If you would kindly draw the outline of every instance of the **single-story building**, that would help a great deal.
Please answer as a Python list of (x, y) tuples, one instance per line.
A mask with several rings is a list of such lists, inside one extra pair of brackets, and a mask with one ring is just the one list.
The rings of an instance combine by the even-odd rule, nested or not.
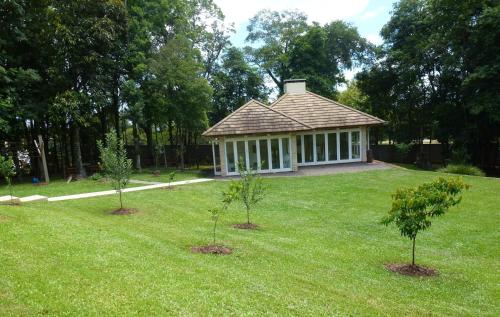
[(269, 106), (255, 100), (250, 101), (204, 132), (203, 135), (212, 139), (214, 170), (215, 174), (225, 176), (238, 174), (238, 163), (240, 159), (243, 165), (260, 173), (267, 173), (296, 171), (302, 166), (366, 161), (369, 147), (369, 127), (386, 123), (383, 120), (313, 93), (306, 90), (305, 80), (286, 80), (284, 90), (284, 94)]

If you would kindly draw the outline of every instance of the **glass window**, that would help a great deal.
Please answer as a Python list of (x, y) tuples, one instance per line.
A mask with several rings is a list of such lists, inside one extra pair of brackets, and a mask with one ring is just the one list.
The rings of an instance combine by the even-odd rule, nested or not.
[(335, 133), (328, 133), (328, 160), (332, 161), (337, 160), (337, 134)]
[(302, 163), (302, 137), (299, 135), (296, 136), (297, 154), (297, 161), (298, 163)]
[(246, 162), (245, 145), (245, 141), (237, 141), (237, 158), (238, 164), (240, 164), (240, 160), (243, 167), (245, 169), (247, 169)]
[(359, 159), (360, 157), (361, 146), (360, 143), (360, 132), (358, 131), (355, 131), (351, 132), (351, 149), (352, 159)]
[(260, 159), (261, 165), (261, 169), (263, 170), (267, 170), (269, 169), (268, 150), (268, 145), (267, 140), (259, 140)]
[(234, 150), (234, 149), (232, 140), (228, 142), (226, 142), (226, 156), (227, 168), (228, 172), (235, 172)]
[(282, 138), (281, 141), (282, 142), (283, 168), (290, 168), (291, 166), (290, 154), (289, 143), (289, 138)]
[(258, 160), (257, 155), (257, 145), (255, 140), (250, 140), (249, 142), (248, 140), (249, 159), (250, 169), (255, 170), (257, 170), (258, 166), (257, 165)]
[(215, 168), (215, 172), (219, 172), (221, 171), (220, 158), (220, 154), (219, 145), (218, 143), (214, 143), (214, 147), (213, 148), (215, 161), (214, 162)]
[(304, 148), (305, 162), (312, 162), (314, 161), (313, 150), (313, 135), (304, 135)]
[(349, 142), (348, 137), (349, 133), (347, 132), (340, 132), (340, 159), (342, 160), (349, 159)]
[(279, 145), (279, 139), (271, 139), (271, 153), (272, 165), (272, 169), (280, 169), (280, 164)]
[(317, 161), (325, 161), (325, 138), (324, 134), (316, 134), (316, 149)]

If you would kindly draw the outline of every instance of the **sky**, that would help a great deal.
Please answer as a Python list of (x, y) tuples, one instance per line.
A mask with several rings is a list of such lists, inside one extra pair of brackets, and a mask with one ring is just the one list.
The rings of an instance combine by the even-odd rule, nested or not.
[[(263, 9), (268, 9), (280, 11), (285, 10), (298, 10), (304, 12), (308, 17), (310, 22), (314, 21), (323, 24), (336, 20), (342, 20), (350, 23), (356, 27), (361, 35), (374, 44), (381, 44), (381, 38), (379, 34), (382, 27), (389, 19), (393, 4), (396, 0), (213, 0), (222, 10), (226, 17), (226, 22), (234, 23), (235, 33), (231, 38), (232, 44), (239, 47), (246, 46), (245, 39), (248, 33), (246, 29), (250, 18), (254, 16), (257, 12)], [(355, 70), (345, 73), (348, 79), (352, 78)]]

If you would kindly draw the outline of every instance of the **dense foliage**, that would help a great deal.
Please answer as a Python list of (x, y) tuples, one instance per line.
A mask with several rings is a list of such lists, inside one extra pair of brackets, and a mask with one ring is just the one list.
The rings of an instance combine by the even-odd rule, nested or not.
[[(266, 101), (272, 92), (283, 93), (284, 81), (291, 78), (305, 78), (310, 91), (329, 97), (387, 120), (390, 124), (371, 134), (378, 141), (388, 139), (397, 143), (420, 143), (425, 139), (437, 139), (450, 149), (445, 155), (449, 156), (453, 149), (464, 148), (473, 163), (480, 164), (489, 159), (487, 151), (495, 148), (500, 132), (499, 100), (500, 86), (500, 6), (493, 0), (456, 1), (446, 0), (403, 0), (395, 4), (390, 21), (382, 28), (383, 45), (376, 47), (361, 36), (353, 25), (342, 21), (332, 21), (323, 25), (309, 21), (306, 15), (297, 11), (260, 11), (249, 21), (247, 42), (249, 47), (234, 48), (228, 39), (234, 27), (225, 23), (223, 12), (210, 0), (186, 0), (172, 1), (138, 0), (69, 1), (57, 0), (9, 0), (0, 2), (0, 141), (7, 141), (11, 149), (30, 152), (32, 173), (37, 174), (39, 170), (34, 138), (42, 134), (51, 171), (85, 176), (85, 167), (97, 163), (98, 151), (95, 140), (103, 138), (114, 127), (118, 138), (133, 146), (134, 167), (140, 170), (143, 164), (158, 164), (167, 144), (176, 149), (176, 163), (183, 168), (188, 147), (199, 144), (202, 131), (253, 98)], [(343, 73), (356, 69), (362, 69), (354, 82), (348, 84)], [(14, 162), (20, 175), (20, 164), (14, 154)], [(339, 95), (339, 87), (346, 84), (348, 89)], [(144, 149), (154, 162), (145, 160)]]
[(407, 143), (414, 142), (421, 143), (424, 138), (436, 139), (445, 145), (455, 148), (465, 147), (476, 164), (484, 164), (487, 158), (487, 150), (494, 148), (500, 134), (499, 102), (500, 98), (500, 7), (497, 1), (480, 0), (466, 1), (436, 0), (403, 0), (395, 4), (390, 21), (384, 26), (381, 32), (384, 42), (379, 51), (377, 62), (357, 75), (357, 85), (366, 97), (365, 105), (372, 113), (389, 121), (388, 127), (380, 138), (387, 137), (391, 140)]
[(458, 204), (461, 200), (461, 192), (470, 187), (459, 178), (451, 179), (438, 178), (438, 180), (423, 184), (415, 188), (410, 188), (398, 189), (393, 196), (393, 203), (388, 215), (381, 222), (386, 225), (394, 223), (398, 228), (402, 236), (406, 237), (412, 240), (413, 245), (412, 252), (412, 265), (415, 265), (415, 245), (417, 234), (421, 231), (428, 229), (432, 223), (430, 219), (443, 215), (449, 208)]

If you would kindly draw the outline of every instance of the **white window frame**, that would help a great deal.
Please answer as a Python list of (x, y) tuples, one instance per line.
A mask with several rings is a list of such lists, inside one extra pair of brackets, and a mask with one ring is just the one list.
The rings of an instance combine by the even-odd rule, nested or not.
[[(216, 155), (218, 155), (219, 157), (219, 164), (222, 165), (222, 158), (220, 157), (220, 146), (221, 146), (218, 140), (214, 140), (210, 143), (212, 143), (213, 163), (214, 176), (215, 175), (221, 175), (221, 170), (217, 171), (217, 166)], [(215, 147), (216, 143), (218, 146), (218, 153), (216, 154)]]
[[(301, 145), (302, 149), (301, 153), (301, 157), (297, 159), (298, 166), (308, 166), (317, 165), (334, 164), (341, 163), (362, 162), (362, 155), (358, 158), (352, 159), (352, 140), (351, 136), (352, 132), (360, 132), (360, 140), (362, 135), (362, 128), (358, 127), (357, 128), (341, 129), (335, 129), (312, 131), (304, 133), (297, 134), (296, 137), (301, 137)], [(313, 135), (313, 148), (314, 162), (305, 162), (304, 143), (304, 135)], [(325, 161), (317, 161), (316, 138), (316, 134), (324, 134), (325, 148)], [(337, 159), (335, 160), (329, 160), (328, 149), (328, 133), (336, 133)], [(348, 159), (340, 159), (340, 132), (348, 132)], [(363, 150), (362, 147), (362, 143), (360, 141), (360, 154)]]
[[(245, 141), (245, 159), (247, 164), (247, 168), (250, 167), (249, 160), (249, 151), (248, 142), (253, 140), (258, 141), (257, 146), (257, 173), (264, 173), (287, 172), (292, 171), (292, 167), (293, 161), (291, 156), (296, 154), (292, 152), (292, 136), (289, 134), (275, 134), (277, 135), (257, 136), (248, 136), (232, 138), (225, 138), (224, 143), (225, 151), (227, 148), (227, 142), (233, 142), (233, 152), (235, 164), (235, 172), (231, 172), (228, 170), (227, 157), (227, 152), (226, 150), (224, 159), (226, 163), (225, 166), (226, 174), (230, 176), (239, 174), (238, 170), (237, 145), (238, 141)], [(280, 164), (280, 168), (276, 169), (272, 168), (271, 139), (278, 139)], [(262, 170), (261, 167), (260, 141), (266, 141), (268, 152), (268, 163), (269, 169)], [(288, 139), (290, 155), (290, 168), (283, 168), (283, 150), (282, 145), (283, 139)]]

